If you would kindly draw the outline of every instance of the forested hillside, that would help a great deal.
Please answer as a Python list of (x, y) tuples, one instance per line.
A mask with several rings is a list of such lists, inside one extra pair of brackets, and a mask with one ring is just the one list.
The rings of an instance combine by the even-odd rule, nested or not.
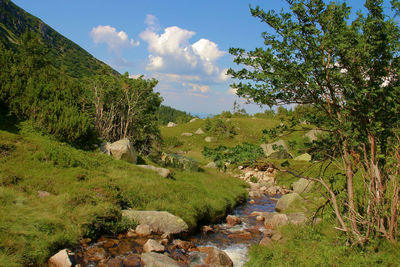
[(187, 113), (168, 106), (161, 105), (158, 112), (159, 123), (162, 125), (166, 125), (169, 122), (182, 123), (187, 122), (194, 117), (189, 114), (187, 114)]
[[(111, 68), (91, 55), (75, 43), (60, 34), (38, 18), (26, 12), (8, 0), (0, 0), (0, 41), (5, 47), (14, 49), (20, 49), (21, 45), (20, 37), (27, 31), (31, 31), (40, 34), (41, 40), (48, 45), (49, 50), (46, 57), (56, 68), (65, 67), (65, 72), (72, 77), (79, 78), (90, 75), (94, 75), (95, 73), (103, 68), (107, 68), (111, 70)], [(114, 70), (113, 74), (118, 74)]]

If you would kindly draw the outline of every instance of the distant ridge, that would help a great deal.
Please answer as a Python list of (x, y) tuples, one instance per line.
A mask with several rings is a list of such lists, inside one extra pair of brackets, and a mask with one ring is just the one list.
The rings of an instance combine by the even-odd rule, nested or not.
[(43, 41), (50, 47), (49, 55), (49, 59), (55, 67), (59, 68), (62, 65), (66, 67), (66, 73), (72, 77), (79, 78), (86, 76), (90, 76), (95, 74), (102, 69), (106, 68), (118, 75), (119, 73), (104, 63), (94, 57), (89, 53), (78, 45), (67, 38), (60, 34), (38, 18), (30, 14), (19, 7), (9, 0), (0, 0), (0, 42), (7, 47), (18, 49), (19, 39), (26, 30), (30, 30), (40, 34)]

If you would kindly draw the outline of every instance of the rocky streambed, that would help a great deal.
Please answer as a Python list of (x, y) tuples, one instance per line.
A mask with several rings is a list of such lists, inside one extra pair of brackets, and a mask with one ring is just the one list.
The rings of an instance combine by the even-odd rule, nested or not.
[[(248, 250), (251, 244), (257, 243), (268, 247), (272, 242), (279, 242), (282, 238), (276, 227), (288, 223), (304, 223), (308, 218), (302, 213), (283, 214), (275, 211), (277, 203), (282, 200), (281, 196), (286, 194), (291, 195), (291, 191), (274, 185), (274, 170), (270, 168), (259, 169), (242, 169), (242, 174), (235, 176), (250, 183), (249, 193), (250, 197), (247, 202), (235, 208), (232, 214), (227, 216), (225, 220), (219, 224), (203, 226), (198, 234), (187, 236), (179, 234), (179, 229), (184, 227), (184, 223), (178, 217), (162, 212), (161, 224), (157, 221), (151, 212), (144, 212), (138, 220), (142, 222), (137, 228), (117, 237), (102, 237), (94, 243), (82, 241), (81, 246), (72, 252), (64, 251), (59, 252), (67, 255), (76, 266), (108, 266), (112, 267), (161, 266), (242, 266), (246, 263)], [(55, 266), (69, 266), (67, 265), (51, 265)]]

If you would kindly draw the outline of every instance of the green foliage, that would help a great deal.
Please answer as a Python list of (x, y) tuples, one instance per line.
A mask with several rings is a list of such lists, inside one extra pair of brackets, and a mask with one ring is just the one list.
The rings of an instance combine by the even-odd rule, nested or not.
[(227, 162), (228, 163), (236, 165), (253, 162), (261, 157), (265, 156), (263, 151), (261, 147), (248, 143), (243, 143), (242, 145), (238, 145), (234, 147), (230, 148), (225, 146), (219, 146), (215, 148), (204, 147), (204, 149), (202, 153), (204, 157), (208, 158), (215, 162), (218, 168), (225, 168)]
[(179, 124), (188, 122), (194, 117), (185, 112), (178, 110), (168, 106), (161, 105), (158, 110), (158, 116), (159, 124), (162, 125), (166, 125), (170, 122), (174, 122)]
[(171, 149), (179, 147), (183, 145), (184, 144), (183, 141), (179, 140), (176, 136), (171, 136), (173, 137), (167, 137), (163, 139), (163, 146), (167, 149)]
[(237, 134), (235, 127), (234, 127), (230, 121), (225, 121), (219, 118), (209, 119), (208, 117), (205, 122), (205, 131), (210, 134), (212, 135), (221, 136), (225, 136), (231, 138), (235, 135)]
[(197, 172), (199, 169), (199, 164), (195, 159), (176, 154), (170, 153), (163, 153), (162, 158), (161, 164), (164, 166), (168, 167), (172, 167), (188, 171), (193, 171)]

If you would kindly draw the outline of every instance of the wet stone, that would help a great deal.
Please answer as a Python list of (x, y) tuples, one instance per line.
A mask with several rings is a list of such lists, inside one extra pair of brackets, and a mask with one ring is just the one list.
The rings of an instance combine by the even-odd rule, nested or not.
[(123, 267), (122, 260), (119, 258), (112, 258), (114, 259), (110, 259), (107, 263), (107, 267)]
[(139, 255), (128, 255), (123, 261), (124, 267), (139, 267), (141, 263), (141, 259)]

